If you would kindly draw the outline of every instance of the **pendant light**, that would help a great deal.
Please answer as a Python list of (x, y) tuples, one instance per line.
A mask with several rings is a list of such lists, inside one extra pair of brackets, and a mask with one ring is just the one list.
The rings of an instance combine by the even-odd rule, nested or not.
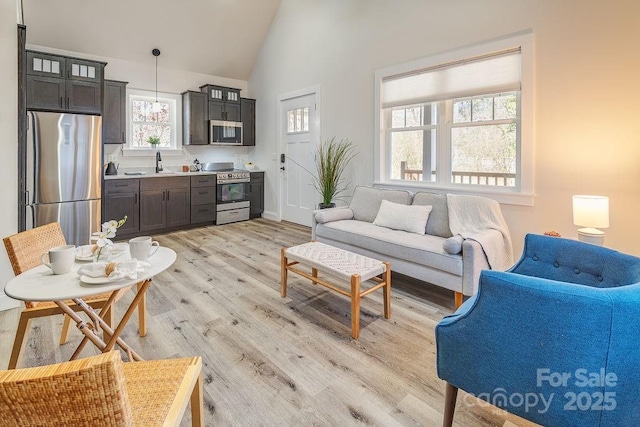
[(162, 106), (161, 105), (158, 101), (158, 88), (157, 90), (158, 84), (158, 57), (161, 53), (159, 49), (154, 49), (153, 48), (152, 53), (155, 57), (155, 101), (152, 106), (152, 111), (156, 113), (160, 112), (162, 110)]

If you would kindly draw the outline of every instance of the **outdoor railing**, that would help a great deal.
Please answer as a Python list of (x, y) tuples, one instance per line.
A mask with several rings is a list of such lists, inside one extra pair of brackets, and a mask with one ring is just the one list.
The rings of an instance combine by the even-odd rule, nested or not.
[[(452, 182), (458, 184), (488, 185), (491, 186), (515, 186), (515, 174), (509, 173), (479, 172), (468, 172), (452, 171)], [(407, 166), (406, 161), (401, 161), (401, 175), (402, 179), (412, 181), (421, 181), (423, 177), (423, 171), (420, 169), (408, 169)], [(432, 171), (432, 175), (435, 175), (436, 171)]]

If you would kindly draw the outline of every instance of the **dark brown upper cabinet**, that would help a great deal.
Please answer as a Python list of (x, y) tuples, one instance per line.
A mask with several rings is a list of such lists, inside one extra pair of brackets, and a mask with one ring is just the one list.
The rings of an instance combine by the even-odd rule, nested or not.
[(256, 101), (255, 99), (241, 98), (241, 114), (243, 126), (242, 127), (242, 146), (255, 146), (255, 105)]
[(128, 82), (109, 80), (104, 80), (104, 97), (102, 118), (103, 132), (103, 144), (126, 144), (126, 86)]
[(55, 111), (64, 111), (81, 113), (100, 114), (102, 110), (102, 95), (103, 75), (105, 63), (33, 51), (27, 51), (27, 109)]
[(237, 122), (241, 121), (240, 90), (236, 89), (213, 85), (205, 85), (200, 87), (201, 91), (206, 94), (209, 100), (209, 109), (208, 120), (216, 120), (233, 121)]
[(191, 91), (187, 91), (182, 94), (183, 106), (183, 145), (205, 145), (209, 143), (208, 136), (208, 98), (206, 93)]

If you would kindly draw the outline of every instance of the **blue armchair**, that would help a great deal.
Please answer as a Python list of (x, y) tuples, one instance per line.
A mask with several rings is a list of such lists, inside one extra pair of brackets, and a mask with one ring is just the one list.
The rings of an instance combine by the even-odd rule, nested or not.
[[(525, 237), (523, 255), (516, 265), (506, 272), (484, 270), (480, 276), (478, 292), (461, 306), (453, 315), (445, 317), (436, 327), (437, 363), (438, 376), (446, 381), (444, 426), (452, 425), (458, 388), (494, 405), (531, 421), (548, 426), (640, 426), (640, 258), (602, 247), (566, 239), (530, 234)], [(477, 399), (465, 400), (467, 404), (477, 404)]]

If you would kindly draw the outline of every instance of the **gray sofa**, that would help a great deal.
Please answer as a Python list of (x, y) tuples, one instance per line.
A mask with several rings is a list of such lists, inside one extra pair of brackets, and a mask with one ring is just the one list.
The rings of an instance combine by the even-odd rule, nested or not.
[[(315, 211), (313, 215), (312, 239), (377, 259), (390, 262), (393, 271), (452, 290), (456, 293), (456, 307), (462, 302), (462, 295), (470, 296), (474, 294), (477, 288), (480, 271), (490, 267), (480, 244), (474, 240), (464, 239), (460, 236), (453, 237), (450, 229), (447, 196), (424, 192), (419, 192), (414, 195), (406, 191), (356, 187), (349, 206)], [(414, 205), (431, 206), (424, 235), (375, 225), (375, 220), (383, 200), (404, 205)], [(460, 253), (450, 249), (457, 244)], [(449, 252), (443, 250), (443, 244)]]

